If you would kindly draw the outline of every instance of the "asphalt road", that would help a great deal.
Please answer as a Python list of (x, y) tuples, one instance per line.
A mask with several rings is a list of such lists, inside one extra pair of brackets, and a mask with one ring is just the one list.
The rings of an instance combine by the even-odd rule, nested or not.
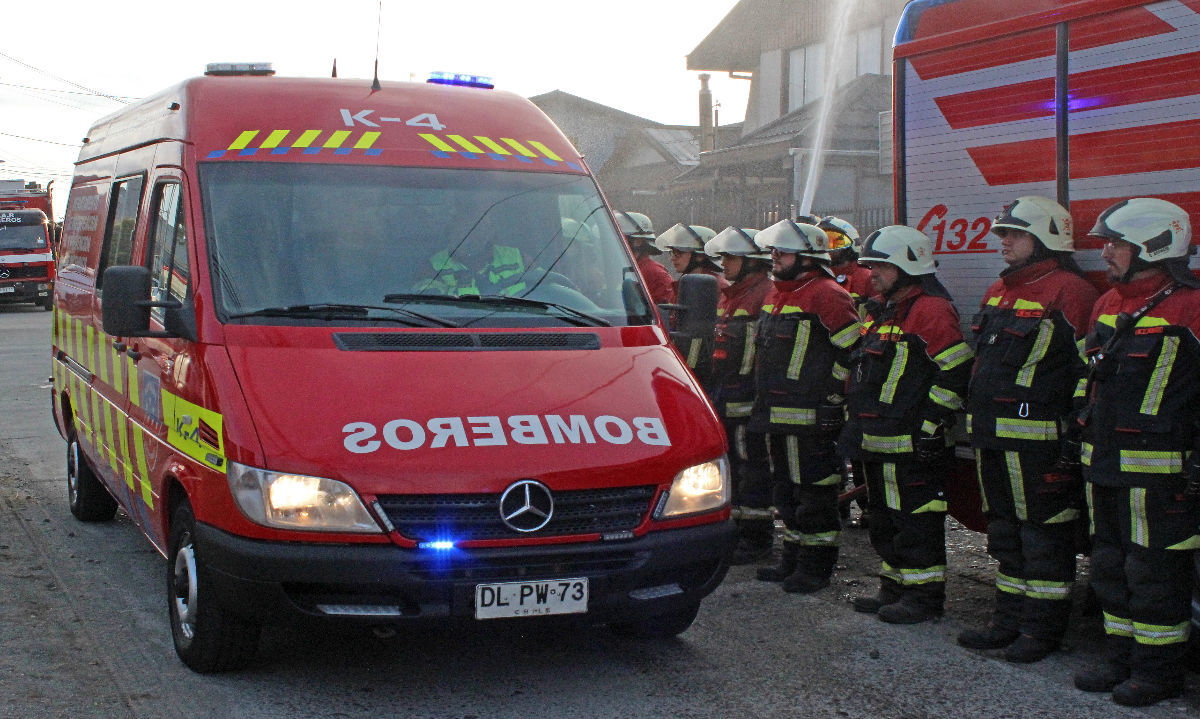
[(1117, 707), (1104, 695), (1087, 695), (1072, 688), (1071, 675), (1095, 660), (1101, 634), (1097, 616), (1077, 616), (1066, 649), (1035, 665), (1012, 665), (997, 656), (960, 649), (953, 636), (986, 619), (993, 568), (979, 535), (951, 525), (947, 618), (910, 627), (888, 625), (849, 609), (850, 596), (874, 591), (875, 558), (861, 529), (844, 532), (843, 554), (833, 586), (812, 596), (791, 596), (753, 578), (753, 567), (737, 567), (704, 605), (694, 626), (676, 640), (640, 641), (617, 637), (601, 627), (583, 629), (531, 620), (411, 627), (386, 637), (365, 629), (310, 631), (274, 627), (265, 631), (255, 664), (241, 673), (203, 676), (190, 672), (174, 656), (166, 613), (165, 562), (124, 515), (102, 524), (79, 524), (66, 510), (63, 443), (48, 413), (50, 312), (0, 305), (0, 717), (7, 719), (173, 717), (234, 719), (332, 717), (476, 718), (647, 717), (691, 718), (868, 717), (880, 718), (968, 717), (1013, 718), (1177, 717), (1200, 714), (1200, 686), (1194, 676), (1186, 698), (1141, 711)]

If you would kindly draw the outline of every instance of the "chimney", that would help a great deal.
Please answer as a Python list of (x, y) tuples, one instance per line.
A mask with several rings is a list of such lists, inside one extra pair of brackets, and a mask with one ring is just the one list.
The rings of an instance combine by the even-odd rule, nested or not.
[(710, 75), (705, 73), (699, 75), (701, 86), (699, 97), (700, 150), (704, 152), (713, 150), (715, 146), (715, 140), (713, 124), (713, 107), (712, 94), (708, 86)]

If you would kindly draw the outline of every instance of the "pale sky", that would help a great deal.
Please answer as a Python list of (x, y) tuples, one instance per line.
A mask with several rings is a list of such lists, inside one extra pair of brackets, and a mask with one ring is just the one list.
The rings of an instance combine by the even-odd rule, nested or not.
[[(435, 3), (406, 0), (337, 0), (331, 3), (260, 0), (40, 0), (37, 11), (6, 27), (0, 56), (0, 179), (55, 180), (55, 213), (61, 216), (80, 142), (94, 121), (118, 109), (122, 103), (92, 93), (130, 100), (140, 98), (189, 77), (201, 75), (207, 63), (222, 61), (268, 61), (280, 76), (327, 76), (336, 57), (339, 77), (372, 77), (380, 5), (379, 59), (381, 80), (424, 80), (429, 72), (440, 70), (489, 75), (499, 87), (528, 97), (557, 89), (652, 120), (670, 124), (698, 124), (698, 73), (686, 70), (686, 57), (736, 4), (738, 0), (611, 0), (587, 4), (573, 0), (444, 0)], [(743, 120), (749, 83), (713, 72), (711, 85), (723, 125)], [(18, 4), (16, 0), (0, 0), (0, 8)]]

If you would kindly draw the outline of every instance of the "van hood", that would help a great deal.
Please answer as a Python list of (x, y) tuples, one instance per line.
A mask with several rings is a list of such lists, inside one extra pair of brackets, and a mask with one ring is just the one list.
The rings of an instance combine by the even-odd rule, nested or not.
[(249, 407), (264, 456), (264, 468), (339, 479), (365, 494), (500, 492), (518, 478), (536, 478), (554, 489), (668, 483), (682, 468), (718, 457), (726, 450), (722, 427), (694, 379), (655, 328), (598, 328), (598, 350), (349, 351), (338, 347), (328, 329), (228, 327), (226, 347)]

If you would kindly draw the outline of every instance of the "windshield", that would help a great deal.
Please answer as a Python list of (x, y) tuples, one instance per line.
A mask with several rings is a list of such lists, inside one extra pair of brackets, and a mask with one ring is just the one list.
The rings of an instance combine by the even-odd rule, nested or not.
[(652, 320), (648, 303), (593, 181), (587, 176), (506, 171), (237, 162), (204, 164), (200, 175), (218, 313), (224, 321), (308, 324), (327, 322), (399, 322), (410, 325), (452, 327), (516, 327), (647, 324)]
[(0, 223), (0, 250), (33, 250), (46, 251), (48, 247), (46, 236), (46, 228), (44, 224), (28, 225), (6, 224)]

